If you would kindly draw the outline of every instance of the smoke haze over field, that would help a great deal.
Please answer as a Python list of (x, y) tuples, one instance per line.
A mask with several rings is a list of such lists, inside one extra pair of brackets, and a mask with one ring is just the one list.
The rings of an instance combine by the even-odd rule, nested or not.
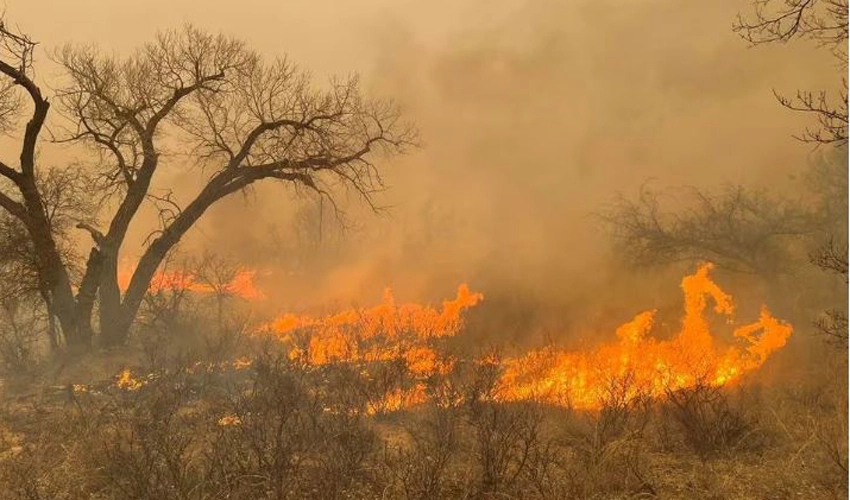
[[(730, 30), (737, 12), (748, 13), (749, 2), (725, 0), (707, 2), (653, 1), (449, 1), (427, 2), (376, 0), (364, 2), (246, 0), (241, 2), (151, 0), (140, 2), (6, 0), (7, 17), (42, 43), (38, 62), (47, 62), (46, 52), (67, 42), (99, 44), (105, 51), (125, 52), (151, 39), (156, 31), (191, 22), (204, 29), (240, 37), (267, 56), (285, 55), (312, 72), (320, 82), (328, 75), (359, 72), (369, 92), (396, 100), (421, 132), (422, 147), (383, 165), (388, 190), (375, 200), (390, 209), (382, 216), (371, 215), (354, 196), (341, 198), (353, 228), (340, 237), (326, 211), (320, 245), (310, 202), (279, 186), (263, 185), (245, 202), (239, 195), (212, 210), (190, 234), (183, 250), (208, 247), (278, 271), (269, 279), (275, 297), (294, 305), (379, 296), (382, 286), (391, 284), (401, 296), (419, 295), (432, 299), (450, 295), (456, 283), (465, 280), (486, 294), (508, 289), (536, 299), (555, 295), (567, 301), (583, 283), (605, 282), (607, 247), (594, 216), (617, 192), (633, 193), (650, 178), (662, 186), (695, 185), (712, 187), (728, 182), (794, 189), (802, 182), (789, 177), (804, 169), (810, 149), (789, 138), (808, 122), (778, 105), (770, 90), (792, 93), (798, 88), (833, 88), (835, 67), (829, 55), (804, 44), (751, 48)], [(158, 183), (186, 194), (199, 173), (180, 174), (172, 165)], [(146, 233), (141, 228), (123, 250), (132, 258)], [(320, 259), (297, 276), (279, 271)], [(52, 150), (44, 154), (59, 162), (68, 151)], [(49, 82), (52, 70), (40, 69), (40, 77)], [(642, 299), (634, 308), (654, 305)]]
[(687, 498), (848, 498), (848, 176), (847, 53), (849, 0), (0, 0), (0, 439), (0, 500), (43, 498), (250, 500), (258, 498), (428, 500)]

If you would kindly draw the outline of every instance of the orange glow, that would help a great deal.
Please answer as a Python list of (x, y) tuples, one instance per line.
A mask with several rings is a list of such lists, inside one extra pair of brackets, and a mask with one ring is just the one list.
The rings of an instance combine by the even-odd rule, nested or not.
[[(257, 288), (255, 283), (256, 271), (249, 269), (240, 269), (229, 282), (215, 286), (201, 281), (193, 273), (184, 270), (166, 271), (157, 272), (151, 280), (149, 291), (155, 293), (162, 291), (169, 291), (184, 290), (196, 293), (205, 294), (221, 293), (249, 300), (258, 300), (264, 298), (264, 294)], [(118, 272), (118, 283), (121, 290), (126, 290), (129, 284), (136, 266), (132, 265), (121, 266)]]
[(140, 389), (144, 385), (144, 381), (137, 379), (133, 377), (129, 368), (126, 368), (117, 375), (117, 379), (114, 385), (119, 388), (130, 391), (134, 391)]
[(425, 403), (428, 398), (425, 385), (421, 383), (417, 383), (412, 389), (393, 389), (377, 402), (370, 402), (367, 406), (366, 413), (370, 415), (394, 412), (410, 408)]
[(236, 426), (241, 425), (242, 421), (238, 416), (234, 415), (227, 415), (220, 418), (217, 422), (218, 425), (223, 427)]
[[(717, 387), (735, 383), (748, 373), (760, 368), (771, 354), (784, 346), (794, 330), (790, 325), (777, 319), (763, 306), (757, 321), (734, 328), (730, 342), (723, 343), (710, 331), (709, 308), (727, 322), (733, 324), (734, 302), (709, 276), (713, 266), (707, 262), (680, 282), (684, 297), (684, 315), (678, 332), (668, 340), (651, 337), (656, 315), (654, 309), (642, 312), (616, 330), (615, 339), (585, 351), (569, 351), (548, 347), (516, 357), (501, 358), (488, 356), (476, 362), (492, 365), (498, 372), (492, 398), (497, 401), (531, 400), (583, 410), (598, 410), (613, 391), (626, 400), (638, 397), (661, 398), (668, 392), (704, 384)], [(370, 414), (398, 411), (424, 403), (428, 398), (427, 382), (432, 376), (450, 374), (458, 361), (445, 353), (439, 340), (459, 334), (463, 325), (463, 314), (484, 299), (463, 283), (452, 300), (443, 300), (440, 308), (413, 303), (397, 304), (390, 290), (386, 290), (380, 304), (366, 308), (352, 308), (322, 317), (285, 314), (262, 327), (259, 332), (272, 335), (282, 343), (292, 361), (303, 366), (319, 366), (337, 363), (361, 364), (363, 380), (373, 380), (368, 364), (395, 361), (409, 384), (390, 384), (366, 404), (365, 411)], [(159, 274), (154, 290), (177, 286), (205, 293), (212, 290), (195, 283), (190, 275), (174, 273)], [(197, 364), (191, 371), (241, 370), (252, 366), (248, 358), (241, 358), (216, 365)], [(145, 381), (134, 379), (128, 369), (117, 375), (116, 387), (136, 391)], [(252, 272), (233, 282), (235, 289), (253, 290)]]

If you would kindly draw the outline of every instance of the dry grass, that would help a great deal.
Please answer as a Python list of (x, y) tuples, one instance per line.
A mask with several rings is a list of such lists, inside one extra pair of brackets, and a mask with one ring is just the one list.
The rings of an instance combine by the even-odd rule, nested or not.
[[(828, 380), (803, 386), (718, 390), (700, 386), (687, 391), (672, 392), (662, 401), (623, 397), (624, 391), (612, 390), (600, 412), (586, 413), (532, 403), (497, 404), (489, 398), (495, 374), (480, 367), (461, 367), (451, 377), (431, 382), (430, 390), (445, 397), (407, 411), (369, 416), (366, 411), (382, 390), (389, 391), (404, 383), (390, 366), (360, 367), (385, 376), (383, 383), (361, 384), (348, 365), (305, 369), (272, 352), (264, 352), (249, 370), (193, 373), (194, 360), (177, 358), (139, 390), (122, 390), (103, 383), (84, 393), (65, 386), (5, 399), (0, 420), (0, 499), (310, 499), (378, 498), (387, 499), (622, 499), (653, 498), (712, 499), (846, 498), (847, 442), (846, 391)], [(66, 375), (80, 376), (81, 366), (66, 367)], [(120, 356), (115, 353), (103, 363), (113, 366)]]

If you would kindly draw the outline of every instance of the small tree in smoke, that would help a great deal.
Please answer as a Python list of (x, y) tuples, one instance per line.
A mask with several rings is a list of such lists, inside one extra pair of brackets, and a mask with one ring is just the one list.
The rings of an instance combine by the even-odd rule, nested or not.
[(323, 197), (311, 198), (307, 199), (295, 212), (294, 231), (292, 238), (294, 247), (292, 252), (296, 265), (297, 272), (306, 273), (315, 272), (331, 264), (335, 257), (340, 255), (347, 231), (350, 224), (334, 205), (325, 203)]
[(197, 281), (209, 287), (216, 304), (216, 323), (219, 335), (224, 328), (224, 302), (233, 295), (232, 284), (242, 269), (240, 265), (232, 259), (207, 251), (198, 259), (192, 262), (192, 273)]
[(688, 262), (711, 261), (729, 270), (755, 274), (768, 280), (787, 270), (794, 257), (790, 244), (812, 233), (814, 224), (812, 214), (798, 204), (739, 186), (726, 186), (716, 193), (689, 187), (685, 200), (644, 187), (636, 199), (620, 196), (602, 215), (603, 221), (609, 226), (620, 254), (627, 260), (637, 265), (662, 264), (681, 261)]
[[(165, 32), (127, 57), (108, 56), (92, 47), (66, 46), (55, 55), (66, 76), (55, 95), (66, 123), (61, 141), (86, 146), (96, 158), (92, 169), (97, 177), (80, 196), (106, 199), (104, 215), (96, 221), (78, 220), (76, 225), (90, 234), (94, 243), (78, 278), (72, 270), (76, 260), (63, 253), (59, 228), (52, 219), (40, 172), (45, 170), (37, 153), (52, 104), (35, 81), (33, 54), (37, 43), (4, 23), (0, 27), (0, 74), (5, 78), (0, 95), (0, 126), (11, 133), (17, 126), (17, 115), (31, 110), (20, 144), (19, 164), (0, 161), (0, 174), (5, 181), (0, 192), (0, 207), (21, 223), (32, 247), (39, 292), (46, 297), (68, 345), (86, 346), (94, 335), (93, 314), (97, 310), (102, 342), (108, 345), (124, 342), (153, 276), (168, 253), (211, 206), (231, 194), (247, 190), (253, 183), (265, 180), (314, 191), (329, 198), (333, 188), (351, 189), (368, 201), (382, 185), (375, 159), (378, 155), (400, 153), (414, 140), (414, 131), (400, 122), (398, 110), (390, 103), (363, 98), (356, 78), (334, 81), (326, 90), (312, 88), (307, 74), (283, 58), (267, 62), (236, 39), (206, 34), (193, 27)], [(198, 159), (204, 170), (205, 184), (188, 203), (180, 204), (171, 196), (156, 196), (152, 187), (158, 171), (180, 154)], [(131, 224), (146, 201), (160, 207), (160, 225), (152, 229), (126, 291), (120, 290), (117, 277), (119, 255)]]
[(206, 287), (210, 299), (214, 302), (215, 316), (215, 330), (213, 335), (208, 334), (204, 336), (207, 352), (216, 362), (221, 362), (234, 350), (241, 338), (248, 323), (248, 317), (237, 318), (228, 313), (227, 303), (241, 292), (236, 288), (239, 275), (247, 270), (232, 256), (221, 255), (210, 251), (204, 251), (200, 257), (188, 261), (189, 273), (195, 283)]

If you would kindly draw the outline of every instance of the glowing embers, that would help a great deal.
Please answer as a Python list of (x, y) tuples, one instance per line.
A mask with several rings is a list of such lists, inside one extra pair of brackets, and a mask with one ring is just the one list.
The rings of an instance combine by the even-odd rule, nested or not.
[[(124, 368), (116, 377), (114, 384), (117, 388), (129, 391), (134, 391), (138, 390), (144, 386), (146, 382), (144, 379), (134, 378), (129, 368)], [(79, 387), (85, 387), (84, 385)]]
[(703, 264), (695, 273), (682, 279), (685, 304), (685, 314), (680, 332), (670, 340), (658, 340), (648, 336), (652, 328), (655, 311), (643, 312), (617, 330), (617, 340), (586, 352), (572, 352), (548, 348), (531, 352), (524, 356), (501, 361), (502, 375), (498, 384), (497, 399), (507, 401), (531, 399), (582, 409), (597, 409), (613, 386), (626, 387), (628, 397), (646, 396), (661, 397), (668, 391), (691, 387), (699, 383), (719, 386), (736, 381), (743, 375), (760, 367), (773, 352), (784, 346), (793, 329), (790, 325), (773, 318), (767, 308), (763, 307), (758, 321), (735, 329), (736, 345), (720, 346), (710, 331), (705, 313), (710, 299), (714, 302), (714, 311), (731, 319), (734, 308), (732, 298), (721, 290), (709, 277), (712, 264)]

